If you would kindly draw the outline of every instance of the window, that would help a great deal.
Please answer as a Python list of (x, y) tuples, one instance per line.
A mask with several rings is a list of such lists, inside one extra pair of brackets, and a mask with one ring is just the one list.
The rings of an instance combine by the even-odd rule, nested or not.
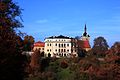
[(63, 52), (63, 49), (61, 49), (61, 52)]
[(44, 50), (44, 48), (41, 49)]
[(61, 47), (63, 47), (63, 44), (61, 44)]
[(66, 52), (66, 49), (64, 49), (64, 52)]
[(66, 54), (63, 55), (66, 56)]
[(46, 45), (49, 46), (49, 44)]
[(50, 45), (51, 47), (51, 44)]
[(69, 44), (66, 45), (69, 46)]
[(51, 48), (50, 51), (51, 53)]
[(58, 55), (61, 56), (61, 53)]
[(74, 56), (77, 56), (75, 53)]
[(41, 50), (41, 48), (38, 49)]
[(60, 48), (59, 51), (60, 53)]
[(66, 51), (69, 52), (69, 49)]
[(55, 51), (57, 52), (57, 48)]
[(47, 49), (47, 52), (49, 52), (49, 49)]
[(57, 43), (54, 45), (57, 46)]
[(60, 43), (59, 46), (60, 48)]

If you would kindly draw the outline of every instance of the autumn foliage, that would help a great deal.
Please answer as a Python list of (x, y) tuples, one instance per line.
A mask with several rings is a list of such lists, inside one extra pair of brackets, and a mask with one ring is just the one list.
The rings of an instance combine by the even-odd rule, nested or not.
[(60, 63), (60, 66), (63, 68), (67, 68), (68, 67), (68, 63), (64, 60)]
[[(25, 76), (24, 69), (26, 65), (26, 58), (25, 56), (21, 54), (22, 50), (22, 46), (23, 46), (22, 44), (21, 37), (17, 34), (16, 29), (20, 28), (21, 26), (22, 28), (22, 25), (20, 21), (22, 21), (18, 18), (20, 18), (21, 10), (19, 6), (15, 4), (12, 0), (0, 0), (0, 80), (23, 80), (24, 76)], [(17, 18), (19, 19), (16, 19)]]
[[(28, 79), (35, 78), (41, 79), (60, 80), (58, 79), (64, 80), (62, 79), (69, 80), (102, 80), (119, 80), (120, 78), (120, 43), (118, 42), (116, 42), (109, 50), (107, 45), (106, 40), (101, 40), (97, 42), (97, 44), (95, 42), (95, 45), (97, 45), (100, 44), (100, 45), (96, 47), (98, 48), (92, 47), (95, 48), (90, 51), (84, 53), (87, 54), (83, 57), (79, 56), (81, 57), (59, 58), (52, 57), (44, 58), (37, 58), (38, 56), (35, 57), (36, 54), (32, 55), (31, 58), (31, 67), (34, 68), (39, 66), (38, 70), (39, 69), (42, 69), (42, 71), (38, 71), (36, 76), (29, 77)], [(103, 48), (103, 52), (100, 52), (102, 48)], [(38, 65), (37, 61), (41, 61), (40, 62)], [(41, 66), (46, 65), (44, 68)], [(101, 39), (105, 39), (103, 38), (99, 37)], [(102, 55), (103, 53), (104, 55), (104, 56)], [(98, 37), (97, 40), (99, 39)], [(93, 53), (95, 52), (96, 54)], [(106, 48), (105, 46), (106, 44)], [(104, 41), (106, 42), (103, 42)], [(97, 50), (99, 51), (96, 51)]]

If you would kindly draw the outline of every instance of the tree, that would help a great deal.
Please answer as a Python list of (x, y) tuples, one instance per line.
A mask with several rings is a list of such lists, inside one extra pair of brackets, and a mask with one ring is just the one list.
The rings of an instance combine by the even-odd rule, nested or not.
[(44, 57), (44, 52), (41, 52), (41, 57)]
[(107, 51), (106, 60), (106, 61), (114, 63), (120, 64), (120, 42), (115, 42), (113, 46)]
[(115, 42), (113, 46), (111, 48), (112, 52), (117, 55), (120, 56), (120, 42)]
[(86, 55), (86, 51), (83, 49), (78, 49), (78, 57), (85, 57)]
[(41, 59), (40, 51), (36, 50), (31, 56), (31, 60), (30, 65), (32, 70), (32, 74), (35, 75), (35, 73), (40, 71), (41, 67), (40, 69), (40, 57)]
[(94, 44), (92, 50), (93, 54), (98, 55), (100, 57), (106, 56), (105, 55), (106, 50), (107, 51), (109, 47), (105, 38), (103, 37), (99, 37), (95, 39), (94, 40)]
[(77, 36), (74, 38), (79, 40), (80, 38), (80, 36)]
[(63, 61), (62, 60), (60, 64), (61, 68), (65, 68), (64, 69), (68, 67), (68, 63), (64, 60)]
[(20, 44), (18, 47), (19, 42), (18, 41), (18, 36), (16, 32), (16, 29), (20, 27), (22, 27), (22, 25), (19, 19), (20, 19), (21, 10), (19, 6), (15, 4), (12, 0), (0, 0), (0, 80), (22, 80), (24, 75), (24, 68), (25, 64), (24, 59), (25, 61), (25, 55), (24, 57), (21, 53), (20, 46), (19, 48)]
[(27, 51), (31, 51), (33, 47), (34, 41), (34, 40), (33, 36), (28, 36), (28, 35), (24, 37), (24, 50)]

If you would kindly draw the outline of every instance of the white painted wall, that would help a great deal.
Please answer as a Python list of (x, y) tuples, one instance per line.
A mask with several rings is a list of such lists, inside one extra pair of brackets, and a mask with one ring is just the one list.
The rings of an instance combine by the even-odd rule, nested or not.
[[(66, 54), (66, 55), (70, 53), (71, 53), (71, 39), (66, 39), (57, 38), (53, 39), (45, 39), (45, 50), (44, 51), (47, 57), (49, 52), (51, 55), (52, 58), (54, 56), (53, 53), (62, 53), (64, 54), (62, 55)], [(60, 47), (59, 47), (59, 43), (60, 45), (61, 46), (63, 43), (63, 47)], [(67, 47), (64, 47), (64, 43), (66, 46)], [(64, 52), (64, 48), (66, 51), (67, 52)], [(63, 52), (61, 52), (62, 48), (63, 50)], [(57, 47), (56, 45), (57, 43)], [(59, 51), (60, 48), (60, 52)], [(70, 46), (67, 46), (68, 45)], [(57, 51), (56, 52), (56, 50), (57, 50)], [(67, 51), (68, 50), (70, 51)]]

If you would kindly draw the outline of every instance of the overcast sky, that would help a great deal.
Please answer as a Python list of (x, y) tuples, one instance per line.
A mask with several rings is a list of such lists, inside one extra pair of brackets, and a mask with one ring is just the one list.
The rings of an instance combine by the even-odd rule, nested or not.
[(77, 36), (81, 36), (83, 32), (85, 23), (87, 26), (87, 30), (89, 34), (91, 37), (90, 43), (93, 44), (93, 39), (99, 36), (104, 36), (107, 41), (109, 45), (111, 45), (116, 41), (120, 41), (120, 0), (15, 0), (13, 1), (18, 2), (18, 4), (24, 10), (22, 13), (22, 17), (24, 21), (23, 23), (24, 27), (25, 28), (19, 29), (23, 32), (25, 32), (29, 35), (32, 35), (35, 39), (35, 41), (41, 40), (43, 42), (45, 37), (61, 35), (69, 36), (73, 37)]

